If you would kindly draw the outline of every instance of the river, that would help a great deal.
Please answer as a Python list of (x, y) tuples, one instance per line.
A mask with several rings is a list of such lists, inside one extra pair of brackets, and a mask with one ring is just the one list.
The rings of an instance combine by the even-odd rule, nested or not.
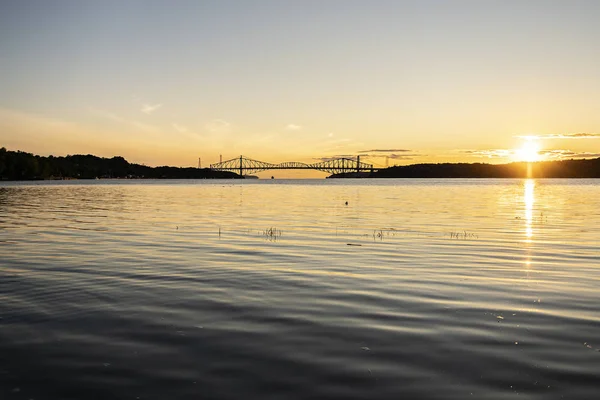
[(366, 180), (324, 180), (180, 181), (116, 181), (0, 182), (0, 398), (5, 399), (456, 399), (592, 399), (600, 392), (600, 180)]

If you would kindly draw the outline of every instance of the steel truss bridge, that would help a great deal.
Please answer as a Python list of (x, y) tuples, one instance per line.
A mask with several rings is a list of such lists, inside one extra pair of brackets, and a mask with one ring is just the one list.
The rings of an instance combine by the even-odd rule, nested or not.
[(299, 162), (285, 162), (276, 164), (259, 161), (242, 156), (210, 165), (210, 169), (217, 171), (228, 171), (237, 173), (242, 176), (245, 174), (249, 174), (267, 170), (316, 170), (326, 172), (333, 174), (355, 172), (370, 172), (374, 171), (373, 165), (360, 162), (360, 155), (356, 159), (344, 158), (340, 158), (328, 160), (310, 164)]

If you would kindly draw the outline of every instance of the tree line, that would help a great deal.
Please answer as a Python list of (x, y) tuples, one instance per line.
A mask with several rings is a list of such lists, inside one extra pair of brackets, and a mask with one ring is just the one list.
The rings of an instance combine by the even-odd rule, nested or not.
[(600, 178), (600, 158), (593, 159), (576, 159), (556, 161), (532, 162), (533, 163), (519, 162), (503, 164), (469, 163), (429, 163), (390, 167), (370, 173), (363, 172), (357, 173), (356, 172), (337, 174), (332, 175), (331, 178)]
[(554, 161), (532, 162), (533, 163), (519, 162), (504, 164), (460, 163), (418, 164), (386, 168), (373, 173), (369, 177), (380, 178), (600, 178), (600, 158), (594, 159), (578, 159)]
[(151, 167), (138, 164), (130, 163), (122, 157), (103, 158), (92, 155), (70, 155), (63, 157), (50, 156), (46, 157), (20, 151), (10, 151), (3, 147), (0, 150), (0, 180), (32, 180), (55, 179), (81, 179), (114, 178), (181, 179), (220, 179), (241, 178), (238, 174), (230, 172), (214, 171), (210, 169), (168, 167), (170, 166)]
[[(238, 174), (231, 172), (214, 171), (207, 168), (182, 168), (165, 166), (153, 167), (127, 162), (123, 157), (104, 158), (91, 155), (69, 155), (65, 157), (41, 156), (19, 151), (10, 151), (3, 147), (0, 150), (0, 180), (82, 179), (109, 178), (186, 179), (220, 179), (241, 178)], [(523, 162), (504, 164), (464, 163), (416, 164), (404, 166), (394, 166), (371, 173), (367, 177), (376, 178), (544, 178), (600, 178), (600, 158), (590, 159), (551, 161), (528, 163)], [(355, 177), (354, 173), (333, 175), (332, 177)]]

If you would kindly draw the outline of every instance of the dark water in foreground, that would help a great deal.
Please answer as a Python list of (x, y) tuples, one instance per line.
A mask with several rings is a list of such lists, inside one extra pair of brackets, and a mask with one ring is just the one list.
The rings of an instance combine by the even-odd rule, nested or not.
[(0, 184), (0, 399), (308, 399), (398, 399), (588, 399), (599, 398), (600, 384), (600, 181), (439, 180), (323, 181), (82, 182), (46, 184)]

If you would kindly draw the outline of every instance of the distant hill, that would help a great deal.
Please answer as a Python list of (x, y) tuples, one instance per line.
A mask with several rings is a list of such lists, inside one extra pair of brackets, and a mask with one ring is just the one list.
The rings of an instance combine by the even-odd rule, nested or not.
[[(553, 161), (528, 163), (524, 162), (494, 165), (482, 163), (451, 163), (429, 164), (416, 164), (404, 166), (397, 166), (379, 170), (368, 175), (369, 178), (525, 178), (529, 177), (534, 178), (600, 178), (600, 158), (592, 159)], [(352, 174), (338, 174), (331, 177), (353, 177)]]
[(2, 147), (0, 151), (0, 180), (32, 180), (55, 179), (84, 179), (107, 178), (188, 179), (228, 179), (241, 178), (237, 173), (214, 171), (210, 169), (167, 167), (169, 166), (153, 167), (130, 163), (122, 157), (104, 158), (91, 155), (69, 155), (65, 157), (57, 157), (51, 156), (45, 157), (19, 151), (10, 151)]

